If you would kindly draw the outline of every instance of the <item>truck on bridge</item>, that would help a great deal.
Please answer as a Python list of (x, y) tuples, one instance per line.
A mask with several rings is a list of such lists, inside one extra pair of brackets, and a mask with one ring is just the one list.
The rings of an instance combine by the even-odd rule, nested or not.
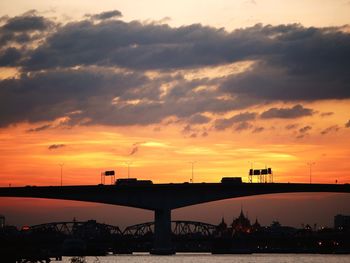
[(136, 178), (120, 178), (115, 181), (115, 183), (116, 185), (121, 186), (126, 186), (143, 185), (151, 185), (154, 183), (150, 180), (139, 180)]

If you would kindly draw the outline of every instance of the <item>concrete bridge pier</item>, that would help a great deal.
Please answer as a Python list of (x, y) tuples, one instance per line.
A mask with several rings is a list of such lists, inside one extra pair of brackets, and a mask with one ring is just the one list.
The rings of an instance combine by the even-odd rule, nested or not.
[(154, 238), (154, 246), (152, 250), (151, 249), (151, 254), (160, 255), (168, 255), (175, 254), (175, 250), (172, 244), (171, 235), (171, 209), (165, 208), (162, 209), (156, 209), (155, 211)]

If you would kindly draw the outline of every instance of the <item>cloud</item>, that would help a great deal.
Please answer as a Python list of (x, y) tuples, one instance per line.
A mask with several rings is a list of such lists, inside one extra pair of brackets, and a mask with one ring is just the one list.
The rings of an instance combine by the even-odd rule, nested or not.
[(308, 132), (308, 131), (312, 129), (312, 127), (308, 125), (309, 126), (305, 126), (299, 129), (299, 133), (304, 134)]
[(263, 131), (264, 131), (265, 128), (263, 127), (255, 127), (252, 132), (253, 133), (259, 133)]
[(129, 154), (127, 155), (131, 156), (136, 154), (139, 150), (139, 146), (147, 142), (137, 142), (133, 144), (132, 147), (132, 148)]
[(48, 149), (50, 150), (54, 150), (59, 149), (67, 146), (64, 144), (53, 144), (49, 146)]
[(46, 37), (53, 27), (59, 25), (51, 20), (42, 16), (37, 16), (37, 12), (35, 10), (31, 10), (19, 16), (13, 17), (2, 17), (1, 21), (3, 22), (0, 28), (0, 51), (4, 52), (5, 49), (11, 48), (15, 48), (21, 51), (21, 59), (25, 59), (27, 55), (31, 52), (33, 48), (37, 47), (39, 42), (44, 42)]
[(193, 127), (189, 124), (186, 124), (181, 131), (184, 137), (191, 138), (196, 138), (200, 136), (201, 137), (206, 137), (209, 135), (208, 131), (206, 127)]
[[(344, 68), (349, 65), (348, 57), (350, 38), (348, 34), (342, 33), (336, 28), (306, 28), (297, 24), (274, 26), (265, 26), (259, 25), (230, 32), (211, 27), (207, 27), (197, 24), (173, 28), (167, 25), (145, 24), (135, 21), (129, 23), (118, 20), (108, 20), (102, 23), (95, 23), (88, 20), (72, 23), (59, 27), (56, 32), (46, 39), (45, 45), (40, 46), (31, 53), (24, 65), (30, 70), (57, 67), (71, 67), (79, 65), (95, 65), (100, 64), (125, 67), (133, 69), (172, 69), (218, 65), (246, 60), (254, 60), (259, 61), (253, 69), (240, 76), (233, 76), (226, 81), (222, 88), (230, 92), (256, 96), (274, 99), (283, 98), (293, 99), (302, 98), (306, 99), (349, 96), (348, 89), (344, 88), (345, 81), (349, 79)], [(333, 86), (327, 88), (335, 75), (339, 76)], [(321, 69), (323, 75), (318, 74)], [(284, 92), (287, 88), (291, 92)]]
[(346, 128), (350, 128), (350, 119), (345, 125)]
[(29, 129), (25, 132), (39, 132), (45, 130), (46, 130), (52, 127), (52, 125), (48, 124), (46, 125), (44, 125), (34, 128)]
[(289, 124), (285, 126), (285, 129), (288, 130), (296, 129), (298, 126), (298, 124)]
[(334, 115), (334, 112), (324, 112), (319, 115), (322, 117), (326, 117)]
[(195, 114), (190, 117), (189, 122), (191, 124), (203, 124), (208, 123), (211, 119), (208, 117), (201, 114)]
[(251, 129), (253, 127), (249, 122), (245, 121), (244, 121), (242, 122), (241, 122), (236, 125), (235, 124), (234, 130), (237, 131), (241, 131)]
[(333, 126), (328, 127), (322, 131), (321, 132), (322, 135), (325, 135), (332, 132), (336, 132), (341, 128), (337, 125), (333, 125)]
[(20, 51), (18, 49), (14, 48), (11, 48), (13, 47), (2, 50), (0, 50), (0, 67), (12, 66), (17, 64), (17, 62), (21, 59), (22, 55)]
[[(131, 87), (141, 87), (148, 79), (141, 74), (125, 74), (107, 70), (100, 71), (87, 69), (88, 70), (60, 70), (43, 73), (36, 73), (29, 76), (23, 76), (19, 79), (11, 79), (0, 81), (0, 126), (5, 126), (9, 124), (24, 121), (36, 122), (43, 121), (50, 121), (70, 114), (68, 113), (76, 111), (80, 113), (69, 116), (72, 124), (78, 123), (83, 119), (90, 119), (90, 123), (96, 123), (97, 122), (110, 124), (137, 123), (136, 117), (129, 116), (133, 110), (131, 105), (125, 104), (112, 105), (113, 98), (129, 92)], [(125, 113), (123, 118), (122, 112), (127, 110), (131, 108), (129, 114)], [(142, 116), (140, 111), (140, 121), (142, 123)], [(135, 115), (138, 113), (134, 110)]]
[[(20, 72), (17, 79), (0, 80), (0, 127), (24, 121), (33, 123), (67, 117), (67, 125), (139, 125), (160, 124), (164, 119), (172, 117), (189, 124), (204, 124), (212, 121), (208, 116), (236, 111), (243, 111), (252, 106), (272, 104), (276, 102), (301, 103), (318, 100), (350, 98), (350, 77), (346, 69), (350, 67), (350, 36), (336, 27), (322, 28), (304, 27), (298, 24), (270, 26), (257, 25), (232, 31), (196, 24), (178, 27), (172, 27), (166, 24), (144, 23), (137, 21), (127, 22), (109, 18), (121, 16), (120, 11), (114, 10), (91, 16), (83, 20), (61, 24), (32, 12), (16, 17), (5, 17), (0, 28), (0, 66), (16, 66)], [(210, 76), (193, 79), (185, 78), (183, 71), (231, 64), (235, 62), (252, 64), (246, 70), (219, 77)], [(262, 114), (261, 118), (293, 118), (313, 115), (313, 111), (299, 104), (291, 108), (273, 108)], [(238, 128), (240, 122), (250, 122), (258, 116), (252, 112), (245, 120), (243, 116), (214, 120), (214, 129)], [(149, 70), (156, 71), (155, 77), (148, 77)], [(80, 113), (73, 115), (67, 114), (74, 111)], [(162, 87), (167, 87), (166, 93)]]
[(18, 16), (11, 18), (6, 21), (5, 26), (4, 24), (1, 29), (14, 32), (20, 32), (40, 30), (45, 30), (50, 24), (49, 20), (41, 16), (29, 15), (25, 15), (21, 16)]
[(185, 135), (190, 133), (194, 131), (193, 130), (192, 127), (188, 124), (185, 126), (184, 126), (181, 132)]
[(301, 139), (304, 138), (304, 137), (309, 135), (309, 133), (308, 133), (312, 128), (312, 127), (308, 125), (306, 126), (305, 126), (301, 128), (297, 131), (300, 133), (296, 136), (297, 139)]
[(129, 156), (133, 155), (138, 152), (138, 146), (134, 146), (129, 154)]
[(192, 133), (190, 136), (190, 138), (197, 138), (197, 134), (196, 133)]
[(122, 13), (120, 11), (116, 10), (111, 10), (113, 11), (108, 11), (100, 13), (101, 14), (97, 14), (90, 16), (94, 19), (96, 19), (103, 20), (108, 19), (116, 17), (121, 17), (122, 15)]
[(257, 115), (257, 113), (251, 112), (244, 112), (233, 116), (234, 117), (229, 118), (217, 119), (214, 124), (215, 129), (218, 130), (224, 130), (230, 127), (235, 123), (239, 122), (246, 123), (244, 124), (240, 124), (243, 129), (247, 124), (246, 121), (250, 121), (255, 119)]
[(314, 111), (313, 110), (308, 108), (304, 108), (302, 105), (298, 104), (299, 105), (296, 105), (291, 108), (271, 108), (268, 110), (262, 113), (260, 116), (262, 119), (279, 118), (285, 119), (298, 118), (306, 116), (310, 116), (313, 115)]

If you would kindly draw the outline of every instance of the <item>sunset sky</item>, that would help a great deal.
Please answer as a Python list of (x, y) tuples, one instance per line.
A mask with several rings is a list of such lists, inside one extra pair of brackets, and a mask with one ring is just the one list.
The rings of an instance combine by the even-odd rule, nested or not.
[[(246, 182), (249, 168), (273, 167), (275, 182), (310, 182), (310, 168), (307, 163), (312, 163), (312, 181), (319, 183), (350, 183), (350, 20), (350, 2), (346, 0), (279, 1), (275, 0), (158, 1), (111, 1), (35, 1), (13, 0), (0, 2), (0, 161), (1, 167), (0, 186), (60, 185), (60, 164), (63, 164), (63, 185), (99, 184), (101, 171), (115, 169), (118, 177), (127, 177), (129, 162), (131, 176), (159, 183), (189, 181), (191, 177), (191, 162), (194, 162), (194, 182), (218, 182), (224, 176), (241, 176)], [(224, 215), (228, 222), (237, 214), (242, 203), (254, 220), (257, 216), (265, 224), (279, 218), (281, 223), (298, 226), (302, 222), (330, 224), (335, 213), (350, 214), (349, 195), (331, 194), (294, 194), (246, 198), (224, 201), (182, 209), (174, 212), (175, 217), (216, 223)], [(61, 220), (94, 218), (114, 224), (139, 223), (152, 218), (150, 213), (134, 209), (75, 202), (29, 199), (0, 198), (0, 211), (14, 224), (31, 224)]]

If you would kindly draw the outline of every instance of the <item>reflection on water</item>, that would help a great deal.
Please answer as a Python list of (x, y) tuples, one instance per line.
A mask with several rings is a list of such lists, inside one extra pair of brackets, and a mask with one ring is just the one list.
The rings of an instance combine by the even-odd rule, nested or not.
[[(221, 262), (230, 263), (304, 263), (350, 263), (350, 255), (342, 255), (300, 254), (263, 254), (241, 255), (222, 255), (200, 254), (178, 254), (171, 256), (157, 256), (146, 254), (135, 254), (133, 255), (114, 255), (102, 257), (86, 257), (85, 260), (88, 263), (110, 263), (114, 262), (123, 263), (217, 263)], [(63, 263), (71, 263), (71, 258), (67, 257), (63, 257)]]

